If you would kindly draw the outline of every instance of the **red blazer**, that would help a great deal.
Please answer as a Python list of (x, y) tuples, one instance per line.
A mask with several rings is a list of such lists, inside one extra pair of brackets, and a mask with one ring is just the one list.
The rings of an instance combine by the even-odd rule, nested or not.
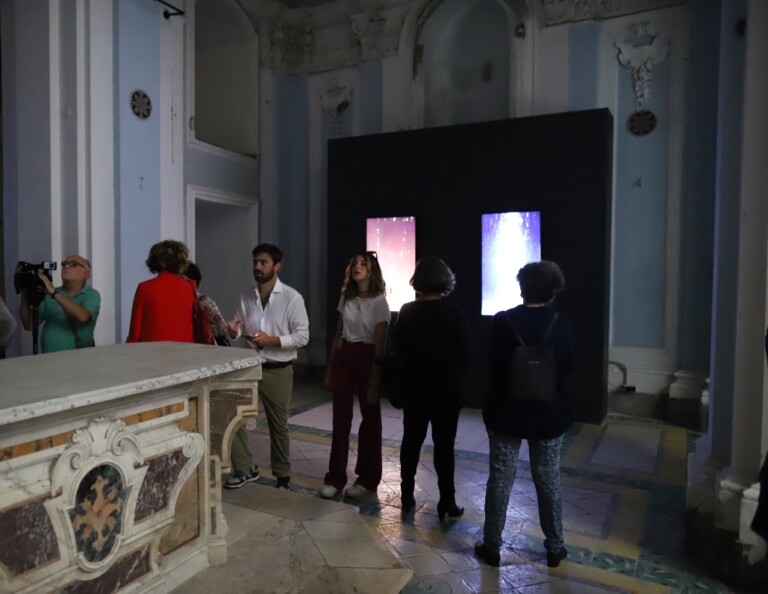
[(194, 282), (183, 278), (178, 275), (163, 271), (154, 278), (140, 283), (137, 288), (133, 303), (128, 337), (126, 342), (141, 342), (164, 341), (193, 342), (193, 309), (196, 298), (196, 287)]

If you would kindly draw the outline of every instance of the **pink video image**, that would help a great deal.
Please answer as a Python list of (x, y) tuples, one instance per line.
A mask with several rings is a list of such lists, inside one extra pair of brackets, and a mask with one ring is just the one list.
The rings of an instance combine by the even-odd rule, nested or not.
[(415, 217), (411, 216), (367, 218), (367, 235), (366, 250), (377, 252), (377, 256), (387, 288), (387, 301), (392, 311), (399, 311), (402, 305), (413, 300), (415, 296), (409, 281), (413, 273), (416, 261), (415, 251), (415, 236), (416, 228)]

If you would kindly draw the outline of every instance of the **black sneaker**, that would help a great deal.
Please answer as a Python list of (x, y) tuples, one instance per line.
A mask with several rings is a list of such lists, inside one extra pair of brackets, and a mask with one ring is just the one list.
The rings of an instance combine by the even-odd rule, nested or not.
[(241, 487), (250, 482), (254, 482), (260, 478), (260, 474), (257, 466), (254, 466), (250, 472), (247, 475), (241, 472), (236, 471), (232, 473), (224, 485), (225, 488), (230, 489), (236, 489)]
[(290, 477), (278, 477), (276, 480), (276, 488), (280, 489), (291, 490)]

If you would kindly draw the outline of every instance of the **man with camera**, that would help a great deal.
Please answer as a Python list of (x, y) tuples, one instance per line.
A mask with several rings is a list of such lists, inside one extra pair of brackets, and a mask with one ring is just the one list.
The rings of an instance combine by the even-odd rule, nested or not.
[[(88, 260), (78, 255), (73, 255), (61, 262), (62, 287), (54, 287), (49, 277), (43, 273), (38, 274), (41, 284), (37, 290), (47, 293), (38, 305), (38, 323), (42, 323), (41, 343), (42, 352), (46, 353), (94, 346), (93, 334), (100, 307), (100, 293), (85, 284), (90, 276), (91, 265)], [(22, 292), (20, 317), (24, 330), (32, 330), (33, 321), (32, 308), (27, 294)]]

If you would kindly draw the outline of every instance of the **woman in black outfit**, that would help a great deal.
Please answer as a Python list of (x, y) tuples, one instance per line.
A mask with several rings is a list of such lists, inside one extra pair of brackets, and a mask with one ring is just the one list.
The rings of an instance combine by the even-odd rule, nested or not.
[[(572, 412), (563, 390), (563, 377), (572, 369), (569, 325), (566, 317), (552, 308), (553, 296), (564, 288), (565, 281), (559, 266), (552, 262), (527, 263), (517, 274), (524, 305), (496, 314), (492, 320), (489, 351), (490, 368), (489, 390), (482, 414), (489, 436), (490, 454), (490, 472), (486, 490), (484, 540), (475, 544), (476, 555), (492, 566), (498, 566), (509, 497), (517, 469), (519, 450), (523, 438), (528, 441), (532, 476), (537, 494), (540, 524), (545, 536), (548, 566), (557, 567), (567, 554), (562, 534), (562, 508), (560, 492), (560, 454), (564, 434), (573, 424)], [(546, 334), (545, 344), (554, 348), (556, 375), (554, 401), (543, 403), (520, 402), (510, 397), (510, 365), (514, 350), (521, 344), (514, 330), (527, 345), (539, 345)]]
[(454, 472), (454, 446), (462, 397), (462, 389), (468, 356), (468, 330), (463, 313), (454, 305), (441, 299), (452, 292), (455, 285), (455, 275), (440, 258), (429, 256), (418, 260), (411, 282), (416, 294), (416, 300), (401, 307), (394, 333), (394, 337), (401, 364), (401, 377), (405, 378), (402, 388), (404, 399), (404, 430), (400, 453), (402, 513), (406, 513), (415, 507), (414, 486), (420, 452), (428, 427), (431, 422), (434, 447), (434, 464), (437, 476), (440, 496), (437, 508), (439, 519), (460, 517), (465, 510), (455, 502)]

